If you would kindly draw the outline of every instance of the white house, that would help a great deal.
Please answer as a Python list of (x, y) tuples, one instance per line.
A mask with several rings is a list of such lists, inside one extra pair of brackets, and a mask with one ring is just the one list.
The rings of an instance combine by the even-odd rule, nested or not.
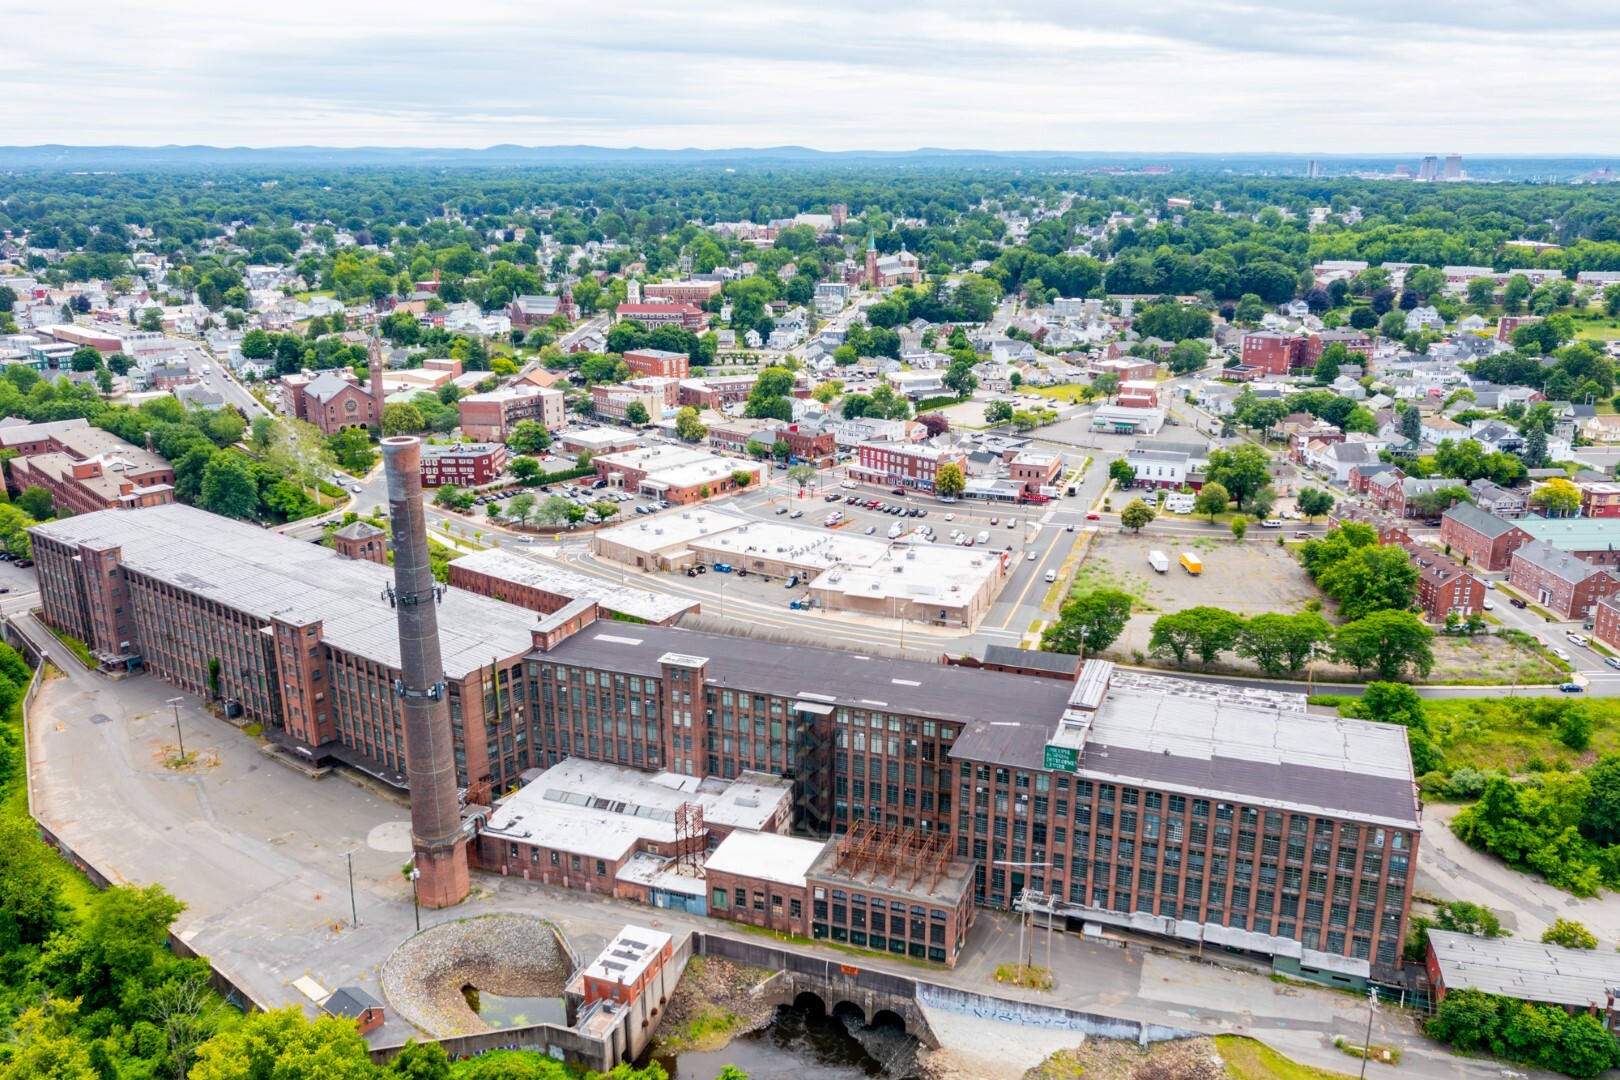
[(1430, 329), (1439, 331), (1444, 329), (1445, 321), (1434, 306), (1421, 306), (1408, 312), (1405, 322), (1407, 333), (1423, 329)]

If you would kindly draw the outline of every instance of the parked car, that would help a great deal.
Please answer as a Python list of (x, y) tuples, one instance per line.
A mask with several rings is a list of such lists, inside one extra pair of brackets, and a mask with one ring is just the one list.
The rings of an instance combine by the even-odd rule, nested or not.
[(1482, 602), (1483, 609), (1487, 611), (1494, 610), (1495, 605), (1489, 598), (1485, 598)]
[(31, 568), (34, 564), (34, 560), (27, 558), (19, 558), (14, 560), (14, 565), (20, 568)]
[(1486, 580), (1484, 583), (1484, 587), (1488, 590), (1495, 590), (1497, 586), (1495, 582), (1491, 580)]
[(901, 487), (897, 487), (891, 490), (891, 494), (904, 497), (907, 493), (906, 489)]
[(990, 525), (994, 526), (999, 524), (999, 516), (992, 516), (989, 521)]
[(1037, 552), (1032, 550), (1028, 552), (1026, 561), (1035, 561), (1037, 558)]
[(876, 531), (876, 526), (872, 525), (867, 527), (864, 531), (866, 535), (873, 535)]
[(796, 519), (802, 517), (804, 513), (802, 509), (794, 509), (789, 515), (791, 519)]
[(1611, 668), (1620, 669), (1620, 658), (1612, 656), (1608, 656), (1604, 658), (1604, 663), (1611, 667)]
[(1527, 602), (1517, 597), (1510, 597), (1509, 601), (1512, 606), (1516, 608), (1523, 609), (1527, 608)]
[(789, 513), (789, 508), (786, 506), (781, 506), (776, 509), (775, 513), (778, 515), (783, 515)]
[(1559, 689), (1562, 693), (1570, 694), (1572, 693), (1577, 694), (1585, 692), (1585, 688), (1579, 684), (1572, 682), (1560, 684)]

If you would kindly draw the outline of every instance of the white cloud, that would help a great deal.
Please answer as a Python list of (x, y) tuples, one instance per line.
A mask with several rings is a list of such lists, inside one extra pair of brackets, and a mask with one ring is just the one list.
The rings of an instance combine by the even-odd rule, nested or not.
[(1363, 0), (1330, 8), (1287, 0), (1030, 0), (873, 4), (868, 0), (713, 0), (705, 6), (629, 0), (611, 6), (474, 0), (446, 5), (297, 0), (250, 7), (201, 0), (81, 1), (71, 9), (24, 0), (11, 6), (0, 48), (0, 93), (8, 103), (5, 142), (477, 146), (582, 142), (656, 147), (805, 145), (828, 149), (901, 149), (927, 145), (992, 149), (1346, 152), (1615, 152), (1620, 146), (1612, 120), (1620, 103), (1620, 11), (1606, 0), (1542, 0), (1533, 8), (1494, 0)]

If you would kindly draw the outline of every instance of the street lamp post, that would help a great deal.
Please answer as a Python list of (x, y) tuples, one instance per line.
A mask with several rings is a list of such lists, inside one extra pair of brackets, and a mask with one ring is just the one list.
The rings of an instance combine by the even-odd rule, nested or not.
[(167, 700), (173, 709), (179, 755), (182, 759), (185, 755), (183, 743), (183, 735), (178, 708), (179, 704), (184, 700), (180, 697), (175, 697)]
[(1371, 1051), (1370, 1039), (1374, 1013), (1378, 997), (1377, 987), (1370, 987), (1369, 992), (1369, 1008), (1367, 1025), (1362, 1056), (1362, 1063), (1360, 1071), (1360, 1080), (1365, 1080), (1367, 1061)]
[(420, 912), (418, 887), (417, 883), (420, 875), (419, 870), (413, 865), (408, 875), (411, 882), (413, 895), (413, 911), (416, 931), (420, 933)]
[(351, 900), (351, 928), (358, 928), (357, 903), (354, 884), (352, 857), (356, 849), (344, 852), (347, 866), (348, 881)]

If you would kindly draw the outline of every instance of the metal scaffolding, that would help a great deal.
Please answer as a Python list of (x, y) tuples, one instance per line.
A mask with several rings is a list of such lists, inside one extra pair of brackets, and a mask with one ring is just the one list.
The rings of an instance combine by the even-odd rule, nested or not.
[(677, 808), (675, 820), (676, 830), (676, 873), (696, 877), (702, 876), (702, 861), (699, 857), (706, 847), (707, 837), (702, 803), (684, 802)]
[(850, 829), (836, 840), (836, 870), (854, 880), (864, 873), (867, 883), (876, 883), (879, 877), (886, 877), (885, 886), (912, 890), (922, 880), (927, 879), (927, 889), (932, 891), (946, 874), (951, 861), (950, 842), (944, 835), (900, 826), (877, 824), (862, 820), (854, 822)]

